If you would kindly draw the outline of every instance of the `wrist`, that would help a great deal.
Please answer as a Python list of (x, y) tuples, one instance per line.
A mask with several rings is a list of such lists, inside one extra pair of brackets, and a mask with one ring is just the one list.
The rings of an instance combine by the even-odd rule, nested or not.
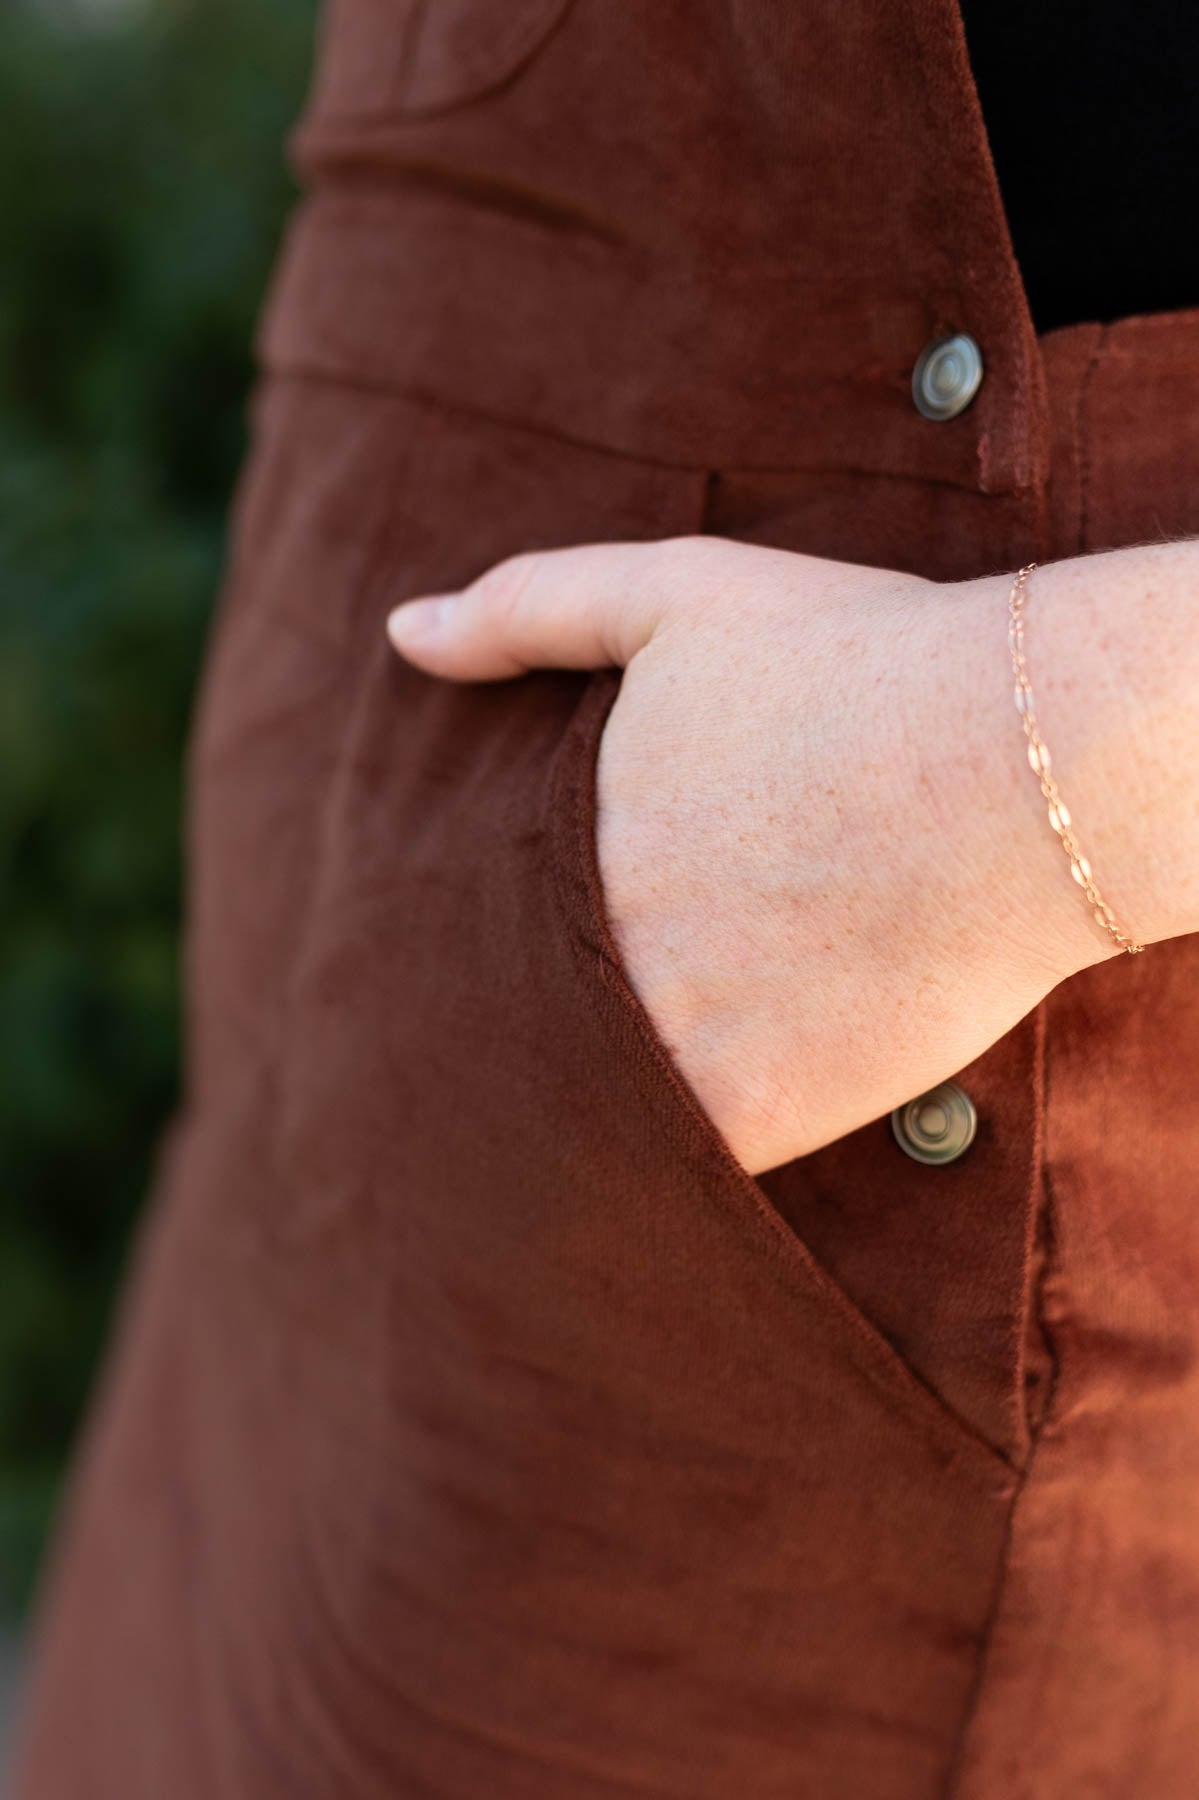
[[(1029, 580), (1024, 646), (1040, 732), (1051, 752), (1053, 773), (1071, 813), (1071, 827), (1122, 930), (1146, 944), (1197, 929), (1199, 919), (1199, 672), (1192, 596), (1199, 573), (1199, 545), (1164, 545), (1090, 555), (1037, 568)], [(1038, 779), (1028, 766), (1023, 728), (1014, 704), (1007, 633), (1007, 599), (1013, 576), (1006, 574), (970, 584), (990, 641), (1001, 636), (999, 675), (1005, 690), (1007, 775), (997, 779), (1016, 852), (1012, 878), (1066, 975), (1121, 951), (1096, 920), (1051, 826)]]

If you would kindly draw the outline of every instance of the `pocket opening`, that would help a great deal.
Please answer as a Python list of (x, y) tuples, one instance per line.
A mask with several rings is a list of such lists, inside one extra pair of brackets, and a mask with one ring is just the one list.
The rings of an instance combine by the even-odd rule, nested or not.
[(694, 1093), (631, 984), (608, 917), (597, 850), (597, 760), (604, 726), (619, 689), (619, 675), (605, 670), (590, 679), (561, 742), (549, 787), (550, 820), (547, 832), (560, 919), (572, 945), (589, 1004), (602, 1015), (613, 1056), (626, 1054), (630, 1039), (639, 1047), (640, 1083), (653, 1124), (663, 1131), (694, 1173), (697, 1199), (719, 1207), (742, 1236), (753, 1239), (778, 1280), (818, 1300), (823, 1319), (862, 1373), (886, 1389), (892, 1406), (913, 1426), (932, 1431), (951, 1453), (974, 1454), (1005, 1480), (1018, 1472), (1017, 1465), (935, 1391), (823, 1266), (776, 1207), (765, 1189), (738, 1161)]

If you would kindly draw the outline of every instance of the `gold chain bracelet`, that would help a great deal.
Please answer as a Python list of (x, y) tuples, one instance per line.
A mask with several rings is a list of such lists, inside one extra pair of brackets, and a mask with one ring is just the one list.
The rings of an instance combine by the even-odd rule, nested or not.
[(1094, 880), (1091, 866), (1073, 834), (1071, 814), (1062, 798), (1051, 770), (1050, 754), (1038, 730), (1033, 697), (1023, 645), (1024, 631), (1023, 610), (1026, 597), (1027, 579), (1038, 564), (1030, 563), (1016, 573), (1009, 597), (1009, 637), (1015, 680), (1015, 701), (1028, 744), (1028, 760), (1047, 803), (1049, 822), (1069, 860), (1072, 876), (1082, 890), (1099, 924), (1127, 954), (1141, 953), (1144, 947), (1121, 928)]

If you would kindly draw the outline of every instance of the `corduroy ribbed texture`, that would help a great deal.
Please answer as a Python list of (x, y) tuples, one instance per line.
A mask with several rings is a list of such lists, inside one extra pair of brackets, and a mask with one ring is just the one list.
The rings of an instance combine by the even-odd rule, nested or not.
[[(309, 183), (263, 320), (263, 383), (191, 761), (188, 1102), (172, 1134), (46, 1586), (15, 1800), (1083, 1800), (1191, 1800), (1199, 1730), (1199, 946), (1189, 938), (1086, 971), (959, 1075), (981, 1116), (972, 1150), (942, 1170), (907, 1160), (884, 1119), (757, 1181), (731, 1161), (626, 982), (607, 922), (593, 842), (593, 764), (615, 678), (541, 674), (504, 687), (448, 688), (398, 663), (383, 639), (388, 607), (532, 546), (705, 531), (954, 580), (1082, 549), (1199, 531), (1199, 314), (1033, 334), (1003, 222), (956, 12), (948, 0), (429, 0), (338, 0), (297, 157)], [(919, 418), (907, 383), (924, 342), (955, 327), (977, 336), (988, 371), (975, 406), (948, 425)], [(956, 630), (951, 586), (929, 598)]]

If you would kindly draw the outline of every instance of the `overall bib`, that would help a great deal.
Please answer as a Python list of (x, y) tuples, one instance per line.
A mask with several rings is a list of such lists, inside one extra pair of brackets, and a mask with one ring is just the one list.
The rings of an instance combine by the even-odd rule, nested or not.
[[(698, 1107), (621, 970), (594, 856), (594, 760), (616, 676), (540, 673), (506, 686), (444, 686), (401, 664), (384, 641), (388, 608), (532, 547), (705, 532), (954, 581), (1087, 550), (1199, 533), (1199, 312), (1034, 332), (1009, 238), (954, 0), (334, 0), (293, 158), (305, 184), (262, 321), (253, 436), (192, 750), (188, 1079), (46, 1580), (16, 1800), (1194, 1800), (1199, 1722), (1199, 938), (1104, 962), (1066, 982), (956, 1079), (978, 1113), (972, 1147), (943, 1167), (914, 1161), (884, 1118), (785, 1168), (751, 1180)], [(925, 346), (960, 331), (980, 346), (984, 378), (971, 404), (932, 420), (913, 405), (912, 372)], [(948, 637), (961, 628), (951, 585), (929, 591)]]

